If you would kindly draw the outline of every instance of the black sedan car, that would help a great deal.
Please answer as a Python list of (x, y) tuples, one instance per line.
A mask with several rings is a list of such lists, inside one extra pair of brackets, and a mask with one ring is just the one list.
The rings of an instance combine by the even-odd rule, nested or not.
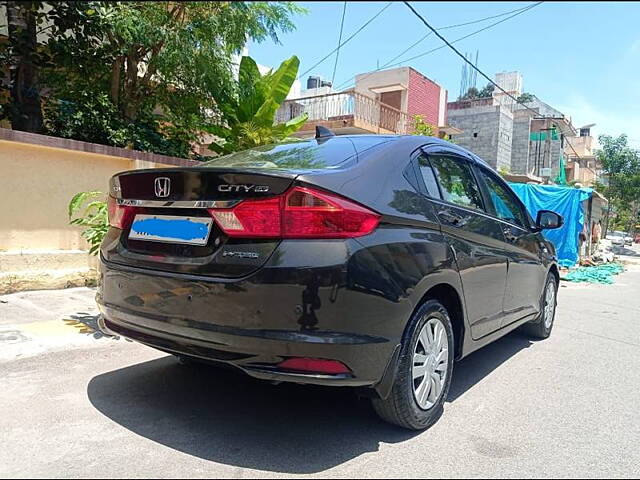
[(313, 139), (257, 148), (210, 160), (197, 167), (129, 171), (115, 175), (110, 182), (109, 207), (110, 228), (101, 247), (101, 274), (97, 298), (101, 311), (101, 328), (177, 356), (185, 362), (192, 360), (226, 363), (256, 378), (299, 383), (354, 387), (370, 399), (381, 418), (408, 429), (424, 429), (433, 424), (442, 412), (456, 361), (520, 326), (535, 337), (548, 338), (553, 325), (559, 276), (554, 247), (540, 234), (543, 229), (560, 227), (563, 218), (551, 211), (541, 211), (534, 222), (510, 187), (481, 159), (460, 147), (432, 137), (363, 135), (337, 136), (320, 128)]

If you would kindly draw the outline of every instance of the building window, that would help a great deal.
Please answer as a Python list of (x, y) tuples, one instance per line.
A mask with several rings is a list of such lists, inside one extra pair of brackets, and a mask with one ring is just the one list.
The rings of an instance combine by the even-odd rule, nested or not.
[(478, 133), (476, 132), (474, 132), (473, 135), (474, 138), (477, 138), (478, 137)]

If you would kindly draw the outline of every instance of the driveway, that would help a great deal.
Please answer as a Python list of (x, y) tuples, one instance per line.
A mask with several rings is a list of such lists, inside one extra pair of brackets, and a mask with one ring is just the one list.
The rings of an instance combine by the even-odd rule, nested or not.
[(95, 314), (90, 288), (0, 296), (0, 340), (0, 477), (275, 477), (308, 475), (345, 478), (364, 477), (630, 477), (640, 473), (640, 266), (631, 266), (610, 285), (561, 284), (557, 321), (551, 339), (535, 343), (515, 332), (458, 363), (444, 415), (432, 429), (419, 433), (403, 431), (380, 422), (365, 401), (357, 399), (350, 390), (267, 384), (223, 369), (180, 366), (172, 357), (128, 341), (104, 337), (92, 330)]

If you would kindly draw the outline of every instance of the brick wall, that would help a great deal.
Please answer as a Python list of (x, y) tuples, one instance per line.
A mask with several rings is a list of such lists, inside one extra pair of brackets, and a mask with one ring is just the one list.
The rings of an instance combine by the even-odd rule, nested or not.
[(410, 68), (409, 70), (408, 97), (407, 111), (410, 118), (417, 114), (424, 116), (424, 120), (433, 125), (438, 126), (440, 97), (440, 86), (435, 83), (416, 71)]

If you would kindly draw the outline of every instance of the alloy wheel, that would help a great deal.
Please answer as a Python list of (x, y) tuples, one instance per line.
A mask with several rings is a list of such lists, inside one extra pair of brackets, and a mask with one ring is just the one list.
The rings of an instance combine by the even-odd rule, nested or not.
[(415, 399), (420, 408), (427, 410), (433, 407), (439, 399), (445, 384), (448, 366), (448, 337), (443, 323), (437, 317), (430, 317), (421, 330), (414, 348), (412, 373), (413, 381), (413, 390)]
[(554, 318), (555, 306), (556, 302), (555, 291), (555, 286), (553, 282), (549, 282), (546, 287), (544, 305), (544, 325), (546, 329), (550, 328)]

